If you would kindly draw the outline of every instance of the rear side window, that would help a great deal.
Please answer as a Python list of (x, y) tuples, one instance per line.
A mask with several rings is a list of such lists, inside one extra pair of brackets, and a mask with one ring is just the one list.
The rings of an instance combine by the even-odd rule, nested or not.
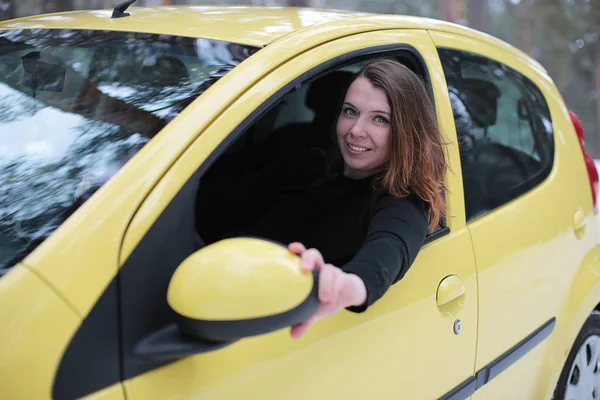
[(143, 146), (187, 105), (238, 63), (253, 53), (255, 48), (217, 41), (162, 35), (101, 31), (47, 30), (0, 30), (0, 187), (0, 274), (23, 258), (46, 238), (111, 177)]
[(554, 156), (553, 128), (548, 106), (541, 92), (534, 83), (521, 74), (498, 62), (466, 52), (446, 49), (438, 49), (447, 83), (459, 141), (465, 196), (467, 220), (471, 220), (504, 204), (530, 190), (543, 181), (551, 172)]

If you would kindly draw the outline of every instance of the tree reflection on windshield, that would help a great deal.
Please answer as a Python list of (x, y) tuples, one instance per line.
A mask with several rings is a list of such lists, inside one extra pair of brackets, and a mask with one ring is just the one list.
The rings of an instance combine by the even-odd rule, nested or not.
[(101, 31), (37, 30), (0, 31), (0, 186), (0, 273), (22, 259), (58, 227), (141, 148), (184, 108), (233, 67), (255, 52), (256, 48), (218, 41), (161, 35)]

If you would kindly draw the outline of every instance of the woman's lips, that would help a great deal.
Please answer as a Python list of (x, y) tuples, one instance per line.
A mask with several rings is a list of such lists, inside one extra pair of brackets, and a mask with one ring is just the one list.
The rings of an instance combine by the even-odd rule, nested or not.
[(368, 151), (371, 151), (368, 148), (351, 144), (346, 142), (348, 151), (352, 154), (362, 154)]

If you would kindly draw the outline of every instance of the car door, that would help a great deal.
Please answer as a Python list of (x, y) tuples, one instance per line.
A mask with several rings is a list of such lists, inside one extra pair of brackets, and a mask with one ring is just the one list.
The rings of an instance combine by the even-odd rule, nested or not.
[[(447, 225), (430, 237), (410, 270), (380, 301), (362, 315), (344, 312), (315, 324), (304, 338), (293, 341), (287, 329), (245, 339), (219, 349), (176, 359), (142, 358), (137, 351), (139, 342), (172, 321), (165, 296), (169, 280), (180, 262), (199, 247), (194, 229), (195, 194), (206, 170), (239, 137), (243, 144), (245, 132), (283, 102), (285, 96), (338, 67), (381, 56), (407, 54), (422, 63), (430, 82), (443, 132), (454, 132), (440, 64), (430, 37), (424, 30), (392, 30), (356, 35), (326, 43), (282, 63), (237, 99), (214, 120), (173, 165), (137, 212), (125, 237), (121, 258), (123, 264), (119, 273), (124, 386), (127, 398), (132, 400), (174, 398), (220, 399), (227, 398), (263, 399), (400, 398), (405, 399), (466, 398), (473, 386), (473, 365), (475, 358), (477, 322), (477, 290), (474, 260), (470, 237), (465, 225), (464, 204), (456, 138), (449, 134), (448, 212)], [(229, 92), (236, 75), (253, 73), (242, 65), (232, 71), (205, 94)], [(294, 42), (293, 36), (262, 49), (251, 57), (269, 59)], [(201, 100), (186, 113), (201, 113)]]
[(432, 32), (444, 68), (461, 147), (461, 157), (468, 228), (472, 237), (478, 273), (479, 295), (479, 325), (476, 373), (480, 379), (474, 399), (515, 399), (542, 398), (555, 383), (550, 381), (544, 365), (548, 337), (553, 331), (560, 308), (569, 291), (571, 271), (579, 265), (584, 251), (585, 226), (573, 226), (574, 216), (590, 204), (589, 195), (579, 188), (585, 187), (584, 177), (569, 176), (561, 161), (568, 156), (558, 152), (561, 132), (558, 128), (569, 118), (552, 82), (536, 63), (501, 45), (452, 34)]

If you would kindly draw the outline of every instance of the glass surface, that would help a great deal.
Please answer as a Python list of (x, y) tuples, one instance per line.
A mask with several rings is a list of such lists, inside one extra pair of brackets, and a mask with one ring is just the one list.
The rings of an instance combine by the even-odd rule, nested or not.
[(44, 240), (186, 106), (237, 64), (255, 52), (256, 48), (211, 40), (137, 33), (83, 30), (33, 30), (0, 30), (0, 272), (18, 262)]

